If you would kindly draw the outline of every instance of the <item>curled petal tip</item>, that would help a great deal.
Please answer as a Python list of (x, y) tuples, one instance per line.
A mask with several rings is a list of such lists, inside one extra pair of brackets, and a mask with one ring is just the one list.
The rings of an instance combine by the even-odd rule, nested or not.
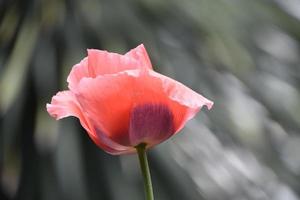
[(214, 104), (214, 102), (210, 101), (209, 101), (204, 105), (209, 109), (207, 110), (211, 110)]

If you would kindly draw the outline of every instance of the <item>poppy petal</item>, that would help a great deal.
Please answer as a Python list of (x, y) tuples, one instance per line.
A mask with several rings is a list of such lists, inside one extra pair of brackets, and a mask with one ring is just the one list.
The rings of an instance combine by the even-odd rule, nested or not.
[[(48, 104), (46, 105), (48, 113), (57, 120), (70, 116), (75, 116), (79, 118), (81, 117), (82, 113), (79, 106), (73, 93), (69, 91), (60, 91), (62, 92), (58, 92), (55, 96), (52, 97), (51, 104)], [(84, 123), (85, 126), (88, 123)]]
[(83, 77), (90, 77), (88, 69), (88, 59), (86, 56), (81, 62), (73, 66), (73, 67), (67, 79), (68, 84), (69, 84), (68, 86), (70, 90), (75, 90), (78, 84)]
[(88, 52), (88, 70), (90, 74), (88, 75), (91, 77), (95, 77), (99, 75), (110, 74), (118, 73), (118, 72), (126, 70), (143, 68), (147, 68), (152, 69), (151, 63), (147, 53), (143, 45), (140, 45), (126, 54), (122, 55), (105, 51), (93, 49), (89, 49)]
[(85, 77), (91, 77), (93, 78), (99, 75), (111, 74), (126, 70), (143, 68), (152, 69), (152, 65), (146, 50), (143, 44), (142, 44), (131, 50), (124, 55), (116, 53), (112, 53), (107, 51), (92, 49), (88, 49), (88, 57), (84, 58), (79, 64), (74, 65), (67, 79), (69, 89), (75, 91), (78, 84), (81, 79)]
[[(195, 115), (204, 104), (211, 108), (212, 102), (178, 82), (153, 71), (144, 69), (145, 70), (129, 70), (116, 74), (112, 74), (103, 76), (99, 76), (95, 78), (83, 78), (79, 84), (77, 97), (84, 110), (96, 126), (111, 139), (120, 144), (127, 146), (132, 146), (136, 145), (136, 141), (143, 141), (153, 145), (163, 141), (182, 128), (186, 121)], [(163, 115), (168, 116), (166, 109), (170, 110), (173, 115), (173, 128), (172, 134), (168, 131), (161, 133), (152, 133), (154, 137), (149, 137), (149, 133), (137, 133), (134, 127), (140, 127), (143, 122), (147, 124), (147, 119), (153, 120), (159, 117), (150, 109), (157, 109), (163, 113)], [(147, 116), (140, 122), (131, 122), (131, 118), (142, 114), (146, 113)], [(159, 105), (159, 108), (151, 108), (147, 107), (141, 108), (137, 113), (139, 114), (134, 114), (133, 111), (137, 106), (150, 105)], [(153, 125), (143, 126), (143, 130), (154, 130)], [(156, 130), (168, 130), (160, 124), (155, 124), (159, 126)], [(130, 130), (130, 123), (133, 123), (133, 129)]]
[(132, 94), (130, 91), (133, 86), (132, 76), (126, 73), (122, 73), (117, 75), (115, 74), (100, 76), (96, 78), (85, 78), (79, 83), (77, 97), (85, 113), (87, 114), (97, 130), (102, 130), (101, 133), (106, 134), (110, 138), (116, 142), (123, 145), (128, 146), (130, 145), (127, 135), (128, 129), (129, 114), (132, 103)]
[(117, 154), (126, 153), (134, 151), (134, 150), (127, 148), (111, 148), (116, 146), (111, 145), (106, 145), (103, 141), (99, 140), (98, 136), (95, 132), (93, 128), (91, 127), (89, 122), (83, 113), (81, 108), (79, 104), (76, 99), (75, 95), (70, 91), (61, 91), (63, 92), (58, 92), (52, 99), (51, 104), (47, 104), (46, 107), (49, 114), (53, 117), (58, 120), (69, 116), (73, 116), (77, 117), (80, 121), (81, 124), (88, 133), (92, 140), (99, 146), (103, 149), (111, 154)]
[(173, 111), (178, 118), (179, 119), (175, 119), (175, 132), (181, 130), (185, 123), (196, 115), (204, 105), (209, 109), (211, 109), (214, 103), (181, 83), (175, 80), (154, 71), (149, 71), (149, 76), (157, 78), (161, 80), (163, 90), (170, 100), (172, 100)]
[(137, 67), (143, 67), (148, 69), (152, 69), (152, 65), (150, 59), (146, 50), (143, 44), (140, 44), (140, 45), (126, 53), (125, 56), (135, 59), (138, 63)]

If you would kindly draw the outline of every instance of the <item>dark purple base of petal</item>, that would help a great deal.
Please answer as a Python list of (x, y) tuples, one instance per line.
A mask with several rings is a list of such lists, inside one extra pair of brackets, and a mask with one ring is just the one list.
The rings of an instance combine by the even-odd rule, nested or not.
[(169, 137), (173, 134), (174, 130), (173, 115), (171, 111), (167, 106), (163, 104), (158, 104), (150, 103), (136, 106), (132, 111), (130, 118), (129, 132), (131, 144), (133, 145), (137, 145), (141, 143), (145, 143), (150, 145), (161, 142)]

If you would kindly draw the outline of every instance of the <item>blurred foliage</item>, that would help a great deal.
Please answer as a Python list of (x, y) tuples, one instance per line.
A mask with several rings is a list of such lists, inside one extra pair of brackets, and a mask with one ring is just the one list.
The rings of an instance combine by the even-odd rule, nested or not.
[(296, 0), (185, 0), (131, 0), (127, 1), (107, 0), (1, 0), (0, 5), (0, 179), (0, 199), (45, 200), (80, 200), (119, 199), (137, 200), (143, 198), (143, 190), (136, 156), (111, 156), (98, 149), (83, 131), (76, 119), (70, 118), (57, 122), (48, 116), (44, 106), (57, 91), (66, 88), (66, 78), (72, 66), (85, 56), (87, 48), (105, 49), (123, 53), (139, 44), (144, 43), (157, 70), (182, 82), (215, 102), (214, 110), (201, 112), (196, 119), (191, 121), (183, 131), (167, 142), (150, 151), (150, 163), (154, 180), (155, 195), (157, 200), (180, 199), (194, 200), (199, 199), (222, 200), (298, 200), (300, 193), (300, 58), (299, 48), (300, 36), (300, 2)]

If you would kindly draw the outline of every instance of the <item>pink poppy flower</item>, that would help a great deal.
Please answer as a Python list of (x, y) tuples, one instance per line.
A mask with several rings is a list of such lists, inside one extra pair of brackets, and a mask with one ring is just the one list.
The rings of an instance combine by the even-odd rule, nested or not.
[(88, 56), (72, 68), (67, 80), (69, 90), (58, 92), (52, 99), (51, 104), (47, 104), (47, 110), (49, 114), (58, 120), (65, 117), (74, 116), (78, 118), (81, 124), (95, 143), (101, 148), (107, 152), (114, 155), (130, 153), (136, 151), (135, 147), (142, 143), (146, 144), (147, 149), (164, 141), (182, 129), (186, 122), (193, 117), (205, 105), (210, 109), (214, 103), (180, 83), (170, 78), (156, 72), (152, 70), (152, 65), (143, 44), (123, 55), (92, 49), (88, 49)]

